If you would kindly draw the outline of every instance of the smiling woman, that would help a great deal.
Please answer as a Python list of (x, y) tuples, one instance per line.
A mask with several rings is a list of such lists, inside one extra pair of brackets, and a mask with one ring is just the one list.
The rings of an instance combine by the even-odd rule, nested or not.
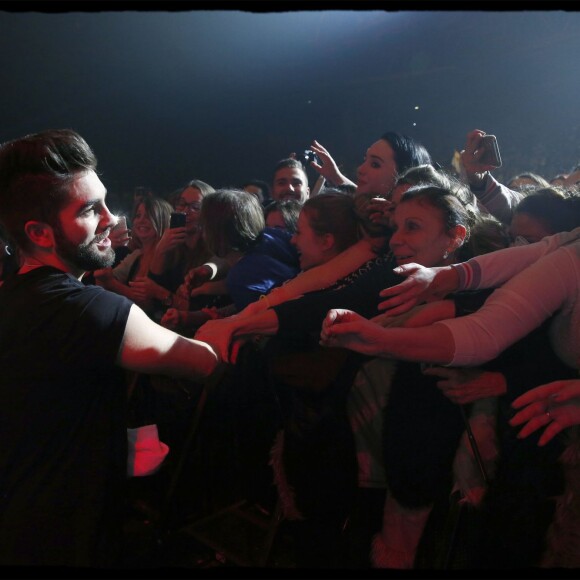
[(291, 240), (296, 247), (300, 257), (300, 266), (303, 271), (327, 262), (355, 243), (358, 238), (358, 220), (354, 210), (354, 201), (350, 196), (338, 190), (326, 189), (315, 197), (307, 200), (301, 210), (298, 221), (297, 229)]
[(470, 216), (463, 204), (446, 190), (426, 186), (413, 188), (404, 193), (393, 214), (393, 232), (389, 244), (398, 265), (414, 262), (433, 267), (450, 264), (456, 261), (456, 253), (469, 236), (471, 226), (474, 224), (474, 217)]
[(167, 290), (146, 277), (157, 246), (161, 238), (168, 227), (172, 207), (168, 202), (162, 199), (151, 197), (145, 197), (136, 206), (132, 219), (133, 225), (133, 242), (136, 248), (114, 268), (101, 268), (93, 272), (97, 284), (107, 289), (129, 298), (143, 308), (152, 317), (158, 301), (167, 294)]

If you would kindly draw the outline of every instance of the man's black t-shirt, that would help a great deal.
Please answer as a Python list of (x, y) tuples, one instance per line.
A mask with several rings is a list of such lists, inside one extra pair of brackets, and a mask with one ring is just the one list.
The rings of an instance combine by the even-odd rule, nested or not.
[(127, 459), (126, 408), (127, 393), (123, 372), (116, 362), (132, 302), (96, 286), (86, 286), (71, 275), (50, 267), (42, 267), (8, 280), (0, 290), (0, 565), (108, 566), (115, 563), (115, 553), (120, 548), (119, 537)]

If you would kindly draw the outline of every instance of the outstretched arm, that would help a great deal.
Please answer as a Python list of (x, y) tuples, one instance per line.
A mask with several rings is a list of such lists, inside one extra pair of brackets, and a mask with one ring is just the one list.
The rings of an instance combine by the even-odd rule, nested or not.
[(234, 315), (227, 318), (209, 321), (200, 327), (195, 335), (195, 339), (209, 343), (225, 362), (235, 363), (237, 351), (232, 349), (232, 345), (235, 339), (250, 337), (256, 335), (272, 336), (278, 331), (278, 319), (274, 310), (267, 310), (252, 316), (246, 316)]
[(382, 310), (386, 310), (391, 315), (403, 313), (419, 303), (441, 298), (447, 294), (459, 290), (472, 290), (484, 288), (497, 288), (545, 256), (554, 252), (563, 246), (576, 242), (580, 237), (580, 227), (568, 232), (563, 232), (544, 238), (540, 241), (532, 244), (507, 248), (481, 255), (459, 264), (437, 268), (429, 268), (416, 264), (407, 264), (394, 269), (396, 273), (407, 276), (407, 280), (384, 290), (379, 294), (386, 299), (378, 306)]
[(218, 356), (211, 346), (203, 342), (183, 337), (155, 323), (138, 306), (133, 305), (130, 310), (118, 358), (119, 365), (126, 369), (142, 373), (167, 375), (178, 378), (187, 378), (191, 380), (197, 380), (207, 378), (216, 369), (219, 362)]
[(376, 257), (371, 241), (362, 239), (325, 263), (300, 273), (294, 278), (269, 292), (266, 298), (250, 305), (251, 314), (255, 313), (299, 297), (309, 292), (326, 288), (330, 286), (335, 282), (351, 273), (368, 261)]
[(454, 351), (454, 342), (451, 334), (446, 327), (437, 323), (431, 326), (416, 328), (385, 328), (351, 311), (339, 309), (331, 309), (323, 323), (320, 342), (323, 346), (347, 348), (366, 355), (378, 357), (393, 358), (412, 361), (447, 364), (452, 360)]

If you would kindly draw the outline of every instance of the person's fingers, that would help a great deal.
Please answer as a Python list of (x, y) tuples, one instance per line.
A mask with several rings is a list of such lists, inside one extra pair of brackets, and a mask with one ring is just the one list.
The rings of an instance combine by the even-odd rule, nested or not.
[(337, 338), (354, 333), (356, 333), (357, 325), (349, 322), (346, 322), (341, 324), (336, 325), (332, 325), (326, 328), (324, 332), (328, 338)]
[(536, 416), (529, 420), (523, 428), (519, 432), (517, 435), (518, 439), (524, 438), (541, 428), (548, 425), (551, 421), (551, 417), (546, 413), (541, 414), (543, 415)]
[(514, 400), (511, 405), (515, 409), (521, 408), (535, 401), (542, 401), (547, 398), (560, 392), (563, 386), (562, 381), (557, 381), (534, 388), (528, 391)]
[(319, 154), (321, 154), (325, 156), (329, 156), (329, 153), (327, 149), (316, 140), (314, 140), (311, 145), (311, 148), (317, 152)]
[(236, 364), (241, 347), (246, 343), (245, 339), (236, 339), (231, 342), (230, 350), (228, 354), (229, 360), (225, 361), (232, 364)]
[(524, 423), (531, 420), (536, 417), (541, 417), (545, 415), (548, 408), (547, 402), (543, 400), (536, 402), (530, 404), (516, 413), (514, 415), (509, 421), (510, 426), (516, 426)]
[(538, 446), (544, 446), (566, 427), (555, 421), (548, 424), (538, 441)]
[(385, 316), (392, 317), (402, 314), (406, 313), (419, 303), (415, 298), (405, 299), (399, 298), (393, 298), (386, 301), (384, 301), (378, 304), (378, 310), (383, 311)]
[(398, 284), (381, 290), (379, 294), (383, 297), (392, 296), (399, 294), (403, 291), (406, 291), (413, 288), (419, 288), (419, 283), (411, 275), (419, 268), (414, 264), (407, 264), (405, 265), (399, 266), (393, 269), (393, 272), (398, 275), (405, 276), (406, 278)]

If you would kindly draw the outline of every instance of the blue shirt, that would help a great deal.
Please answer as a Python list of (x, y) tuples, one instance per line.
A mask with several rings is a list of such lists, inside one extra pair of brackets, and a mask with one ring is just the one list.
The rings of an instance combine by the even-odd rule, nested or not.
[(259, 237), (256, 243), (229, 271), (226, 282), (229, 293), (237, 309), (240, 310), (269, 292), (271, 289), (296, 276), (300, 270), (299, 257), (296, 249), (290, 242), (291, 234), (278, 228), (265, 228), (264, 232)]

